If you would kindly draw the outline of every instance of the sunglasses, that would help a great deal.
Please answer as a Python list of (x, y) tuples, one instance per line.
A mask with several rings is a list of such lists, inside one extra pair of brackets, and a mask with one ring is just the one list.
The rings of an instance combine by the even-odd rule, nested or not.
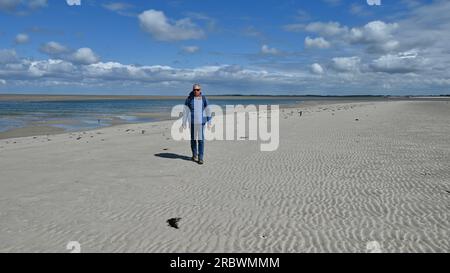
[(194, 91), (201, 91), (201, 89), (194, 89)]

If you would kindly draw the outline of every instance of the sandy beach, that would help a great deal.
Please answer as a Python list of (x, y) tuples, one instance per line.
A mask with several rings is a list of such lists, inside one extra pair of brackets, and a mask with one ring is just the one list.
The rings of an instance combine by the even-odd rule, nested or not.
[[(69, 252), (66, 248), (68, 241), (79, 241), (82, 252), (366, 252), (367, 243), (377, 241), (382, 252), (450, 252), (450, 236), (450, 106), (449, 101), (405, 101), (343, 103), (307, 105), (281, 110), (280, 115), (280, 146), (275, 152), (260, 152), (258, 141), (212, 141), (206, 143), (205, 165), (201, 166), (189, 160), (190, 152), (188, 141), (172, 141), (170, 131), (173, 121), (121, 125), (84, 132), (0, 139), (0, 252)], [(168, 225), (167, 220), (179, 217), (178, 229)]]

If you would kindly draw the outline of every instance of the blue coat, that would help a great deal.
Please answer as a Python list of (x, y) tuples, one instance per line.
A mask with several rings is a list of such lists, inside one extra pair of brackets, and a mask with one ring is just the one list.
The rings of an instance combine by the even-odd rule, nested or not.
[[(194, 124), (194, 92), (192, 91), (186, 99), (185, 102), (185, 107), (186, 105), (190, 112), (190, 124)], [(209, 112), (208, 105), (208, 101), (206, 97), (207, 96), (202, 95), (202, 99), (203, 103), (202, 113), (206, 113), (206, 114), (202, 116), (202, 125), (205, 125), (206, 123), (211, 121), (211, 116)], [(183, 124), (185, 124), (186, 120), (187, 117), (183, 117)]]

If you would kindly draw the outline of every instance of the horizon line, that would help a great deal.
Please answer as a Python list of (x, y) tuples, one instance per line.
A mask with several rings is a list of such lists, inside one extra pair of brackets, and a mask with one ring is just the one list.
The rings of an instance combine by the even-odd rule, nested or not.
[[(410, 94), (400, 95), (388, 94), (390, 95), (376, 94), (364, 94), (342, 95), (325, 95), (303, 94), (282, 94), (278, 95), (266, 94), (211, 94), (206, 96), (213, 97), (449, 97), (450, 93), (448, 94), (426, 94), (416, 95)], [(124, 94), (58, 94), (36, 93), (0, 93), (0, 96), (49, 96), (47, 97), (56, 96), (62, 96), (73, 97), (77, 96), (82, 97), (183, 97), (186, 95), (140, 95), (130, 94), (132, 95)]]

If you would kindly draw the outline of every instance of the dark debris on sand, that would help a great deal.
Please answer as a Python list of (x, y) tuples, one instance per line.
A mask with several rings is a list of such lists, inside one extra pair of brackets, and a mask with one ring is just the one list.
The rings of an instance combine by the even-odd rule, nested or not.
[(171, 227), (176, 228), (174, 229), (179, 229), (178, 224), (178, 222), (182, 219), (178, 217), (176, 218), (171, 218), (167, 220), (168, 225)]

